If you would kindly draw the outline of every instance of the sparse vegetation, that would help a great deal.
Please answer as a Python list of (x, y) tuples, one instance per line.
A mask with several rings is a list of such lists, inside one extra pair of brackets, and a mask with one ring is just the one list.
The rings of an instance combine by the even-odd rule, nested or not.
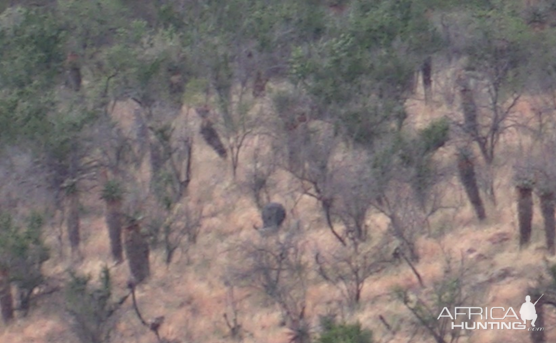
[[(554, 301), (539, 265), (556, 251), (554, 140), (556, 73), (556, 8), (552, 1), (325, 0), (236, 0), (218, 1), (40, 0), (0, 2), (0, 311), (8, 329), (0, 328), (0, 341), (80, 341), (84, 343), (145, 342), (152, 340), (132, 315), (161, 342), (287, 341), (291, 343), (328, 342), (456, 342), (466, 334), (435, 318), (441, 306), (477, 305), (471, 295), (501, 307), (517, 292), (547, 292), (541, 303), (539, 324), (550, 324), (542, 308)], [(534, 227), (544, 227), (547, 250), (539, 249)], [(529, 336), (536, 343), (555, 340), (553, 331)], [(468, 337), (469, 343), (494, 340), (478, 330)], [(520, 332), (511, 337), (500, 331), (496, 341), (525, 341)], [(326, 319), (315, 329), (323, 312), (334, 312), (341, 320)], [(143, 319), (143, 313), (165, 313), (161, 318)], [(538, 280), (538, 288), (524, 289), (525, 281)], [(384, 292), (395, 287), (396, 303)], [(128, 293), (133, 306), (124, 306)], [(98, 280), (83, 276), (102, 274)]]
[(360, 323), (350, 324), (336, 323), (334, 319), (329, 317), (323, 317), (321, 320), (321, 326), (323, 331), (317, 341), (319, 343), (333, 343), (337, 342), (350, 343), (373, 343), (373, 338), (372, 331), (368, 330), (362, 328)]
[(109, 270), (105, 266), (100, 276), (100, 286), (96, 288), (90, 289), (90, 276), (82, 276), (71, 273), (70, 278), (65, 290), (66, 311), (72, 316), (74, 329), (81, 343), (102, 343), (108, 340), (116, 322), (114, 316), (127, 297), (126, 295), (118, 301), (114, 301), (112, 295), (112, 287)]

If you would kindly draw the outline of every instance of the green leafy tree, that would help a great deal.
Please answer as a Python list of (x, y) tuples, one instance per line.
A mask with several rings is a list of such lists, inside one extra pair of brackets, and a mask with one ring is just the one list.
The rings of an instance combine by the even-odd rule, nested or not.
[(32, 213), (21, 223), (16, 222), (14, 218), (9, 214), (4, 212), (0, 214), (0, 264), (2, 275), (2, 288), (3, 292), (0, 296), (2, 300), (1, 304), (4, 320), (9, 321), (13, 316), (13, 300), (10, 299), (11, 295), (11, 290), (10, 283), (15, 285), (18, 288), (20, 307), (24, 315), (29, 311), (31, 298), (34, 290), (44, 282), (44, 276), (42, 272), (42, 264), (49, 259), (49, 252), (42, 239), (43, 216), (38, 213)]

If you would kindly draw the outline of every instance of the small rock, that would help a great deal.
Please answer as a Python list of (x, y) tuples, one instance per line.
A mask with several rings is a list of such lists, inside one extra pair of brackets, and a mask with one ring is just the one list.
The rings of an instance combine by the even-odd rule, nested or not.
[(510, 240), (511, 236), (510, 233), (502, 231), (496, 233), (486, 240), (489, 242), (494, 245), (496, 245), (507, 241)]
[(488, 280), (491, 282), (499, 282), (511, 277), (515, 276), (516, 274), (515, 268), (509, 267), (505, 268), (503, 268), (495, 272), (491, 278)]
[(488, 257), (483, 254), (477, 254), (474, 258), (475, 261), (478, 262), (483, 261), (487, 259), (487, 258)]

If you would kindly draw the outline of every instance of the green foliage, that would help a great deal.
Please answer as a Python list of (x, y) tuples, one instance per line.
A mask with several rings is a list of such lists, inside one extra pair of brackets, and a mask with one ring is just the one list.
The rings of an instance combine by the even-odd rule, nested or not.
[(423, 151), (425, 154), (432, 153), (444, 145), (448, 141), (449, 137), (449, 122), (447, 118), (441, 118), (433, 122), (419, 132), (419, 138), (421, 142)]
[[(49, 258), (48, 251), (43, 242), (41, 237), (43, 222), (43, 218), (41, 214), (34, 212), (26, 218), (25, 228), (22, 228), (15, 223), (13, 217), (8, 213), (0, 213), (0, 249), (1, 263), (9, 268), (28, 263), (40, 265)], [(19, 271), (23, 273), (27, 273), (30, 271), (23, 269)]]
[(101, 272), (100, 279), (100, 285), (96, 288), (89, 287), (91, 276), (83, 276), (70, 272), (70, 280), (66, 286), (65, 291), (65, 305), (67, 310), (74, 320), (74, 328), (79, 338), (82, 343), (100, 343), (105, 342), (108, 338), (113, 325), (110, 319), (117, 309), (119, 304), (115, 303), (111, 300), (112, 290), (109, 269), (105, 266)]
[(372, 331), (362, 328), (360, 323), (350, 324), (337, 323), (331, 318), (325, 317), (321, 319), (321, 324), (323, 331), (320, 336), (316, 341), (319, 343), (373, 343), (373, 338)]
[(173, 188), (174, 179), (172, 173), (166, 170), (161, 170), (155, 177), (154, 188), (154, 192), (159, 202), (167, 212), (171, 209), (174, 204), (174, 197), (172, 192)]
[(56, 10), (58, 13), (58, 19), (65, 31), (69, 33), (68, 42), (72, 49), (79, 53), (84, 55), (93, 52), (100, 48), (110, 44), (117, 29), (123, 27), (127, 26), (130, 21), (126, 13), (130, 10), (117, 0), (94, 0), (88, 1), (58, 0)]
[(54, 85), (57, 81), (63, 59), (62, 46), (65, 40), (65, 36), (54, 15), (36, 10), (31, 10), (19, 8), (2, 14), (0, 21), (0, 44), (2, 48), (0, 52), (0, 79), (0, 123), (5, 124), (0, 126), (0, 136), (3, 143), (15, 143), (24, 139), (43, 137), (48, 131), (48, 115), (54, 105), (53, 97)]
[(104, 200), (108, 202), (116, 202), (122, 200), (125, 193), (125, 189), (120, 181), (112, 179), (106, 182), (102, 190), (101, 197)]
[(535, 34), (520, 17), (510, 3), (497, 3), (493, 9), (485, 10), (477, 10), (474, 14), (466, 50), (469, 57), (469, 69), (480, 72), (487, 77), (502, 102), (506, 93), (511, 94), (524, 88), (529, 77), (528, 64), (532, 51), (538, 50), (538, 42), (535, 38)]
[(37, 10), (21, 9), (18, 22), (5, 23), (9, 21), (4, 16), (0, 32), (0, 43), (3, 48), (0, 52), (1, 63), (0, 64), (0, 84), (1, 88), (8, 87), (23, 90), (28, 87), (44, 89), (50, 87), (57, 76), (60, 64), (63, 60), (62, 47), (64, 36), (55, 17)]
[(442, 46), (440, 38), (429, 21), (427, 20), (421, 7), (410, 1), (379, 1), (371, 3), (364, 1), (353, 1), (350, 14), (342, 24), (330, 28), (321, 40), (294, 48), (290, 56), (290, 73), (293, 82), (302, 86), (316, 103), (327, 109), (355, 142), (370, 146), (394, 128), (399, 131), (407, 115), (404, 108), (405, 101), (412, 90), (415, 70), (419, 68), (425, 57), (436, 51)]
[(34, 290), (44, 282), (44, 276), (42, 273), (42, 264), (49, 259), (49, 251), (42, 238), (42, 229), (44, 222), (43, 216), (37, 212), (33, 212), (23, 220), (21, 227), (9, 213), (0, 213), (0, 264), (10, 272), (10, 280), (18, 287), (19, 291), (20, 301), (22, 310), (26, 313), (29, 309), (31, 297)]
[(205, 78), (193, 78), (189, 80), (185, 87), (185, 93), (183, 97), (184, 102), (193, 105), (200, 105), (204, 103), (207, 91), (209, 87), (209, 81)]

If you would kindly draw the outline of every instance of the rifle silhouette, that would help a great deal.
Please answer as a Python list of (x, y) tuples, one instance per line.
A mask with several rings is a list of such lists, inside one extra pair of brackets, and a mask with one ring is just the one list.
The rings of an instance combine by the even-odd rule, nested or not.
[(537, 300), (534, 304), (534, 307), (540, 299), (541, 299), (544, 294), (542, 294)]

